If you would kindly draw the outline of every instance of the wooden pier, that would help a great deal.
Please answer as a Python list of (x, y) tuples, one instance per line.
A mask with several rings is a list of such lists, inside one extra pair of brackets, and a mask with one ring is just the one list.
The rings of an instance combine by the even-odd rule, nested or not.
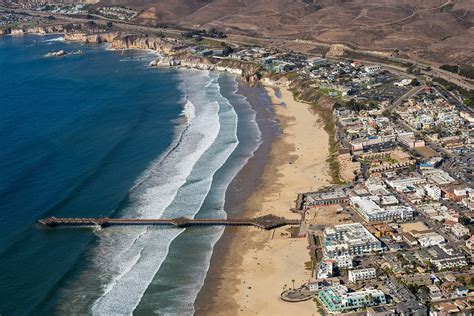
[(193, 226), (254, 226), (263, 229), (268, 230), (287, 225), (299, 225), (301, 221), (279, 217), (272, 215), (266, 215), (255, 218), (229, 219), (191, 219), (182, 217), (171, 219), (115, 219), (102, 217), (100, 218), (63, 218), (51, 217), (39, 220), (39, 223), (49, 227), (64, 227), (68, 226), (77, 227), (89, 227), (130, 226), (162, 226), (182, 228)]

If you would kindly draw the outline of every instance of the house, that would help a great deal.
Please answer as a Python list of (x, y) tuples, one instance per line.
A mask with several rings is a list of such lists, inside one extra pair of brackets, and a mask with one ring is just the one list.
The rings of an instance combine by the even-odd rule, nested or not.
[(459, 217), (460, 217), (459, 213), (453, 210), (448, 210), (448, 211), (444, 213), (444, 217), (446, 221), (460, 222), (459, 221)]
[(437, 300), (442, 298), (442, 293), (441, 291), (436, 285), (432, 284), (433, 285), (428, 285), (427, 287), (429, 291), (429, 295), (432, 300)]
[(429, 261), (439, 270), (447, 269), (449, 268), (462, 267), (467, 265), (467, 261), (464, 255), (458, 251), (448, 247), (442, 247), (437, 245), (432, 247), (429, 251), (433, 257)]
[(470, 250), (471, 254), (474, 254), (474, 235), (472, 236), (467, 240), (466, 241), (466, 248)]
[(430, 285), (432, 284), (432, 280), (430, 275), (426, 273), (427, 274), (407, 274), (403, 276), (403, 280), (407, 285), (416, 284), (420, 286), (423, 285)]
[(396, 315), (394, 310), (388, 308), (388, 306), (384, 305), (379, 305), (381, 306), (376, 306), (367, 308), (367, 316), (389, 316)]
[(449, 314), (455, 314), (459, 312), (459, 311), (458, 307), (454, 304), (450, 303), (440, 303), (434, 306), (442, 313), (446, 315)]
[(443, 186), (441, 189), (445, 197), (455, 202), (459, 202), (468, 197), (469, 193), (472, 189), (468, 186), (464, 184), (456, 184), (458, 185), (453, 185)]
[(396, 311), (398, 315), (403, 316), (425, 316), (429, 313), (428, 312), (426, 307), (415, 300), (409, 300), (411, 301), (401, 302), (396, 305)]
[(410, 246), (416, 246), (418, 243), (417, 239), (415, 237), (408, 233), (403, 233), (401, 234), (404, 241)]
[(452, 233), (453, 233), (455, 236), (460, 237), (467, 235), (470, 233), (469, 229), (460, 223), (455, 223), (451, 228)]
[(469, 289), (467, 287), (463, 286), (459, 287), (457, 287), (455, 291), (456, 291), (456, 295), (461, 296), (467, 296), (469, 292)]

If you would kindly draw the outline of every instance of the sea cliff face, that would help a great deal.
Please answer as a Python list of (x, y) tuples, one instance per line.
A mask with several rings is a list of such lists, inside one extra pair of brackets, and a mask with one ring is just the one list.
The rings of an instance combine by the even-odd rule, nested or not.
[(152, 36), (137, 35), (129, 34), (123, 35), (116, 32), (106, 32), (93, 34), (82, 32), (75, 32), (71, 33), (65, 33), (65, 41), (75, 41), (87, 43), (109, 43), (113, 49), (150, 49), (166, 55), (176, 53), (186, 48), (177, 42), (171, 41), (173, 40)]
[(66, 41), (73, 41), (87, 43), (112, 43), (113, 40), (118, 34), (114, 32), (98, 33), (93, 33), (93, 34), (82, 32), (72, 32), (70, 33), (66, 33), (65, 32), (64, 37)]
[(150, 66), (163, 67), (179, 67), (215, 71), (221, 71), (239, 75), (248, 83), (255, 83), (259, 81), (261, 77), (260, 73), (261, 67), (257, 64), (236, 60), (215, 58), (211, 57), (205, 57), (186, 55), (181, 55), (175, 56), (160, 57), (150, 63)]

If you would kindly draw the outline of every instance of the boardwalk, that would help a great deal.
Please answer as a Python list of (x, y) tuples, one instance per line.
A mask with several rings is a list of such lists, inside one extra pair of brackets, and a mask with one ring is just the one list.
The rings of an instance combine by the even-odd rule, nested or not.
[(268, 230), (287, 225), (299, 225), (301, 221), (288, 219), (271, 215), (268, 215), (255, 218), (229, 219), (191, 219), (182, 217), (171, 219), (122, 219), (100, 218), (61, 218), (51, 217), (39, 220), (39, 223), (49, 227), (59, 227), (63, 226), (82, 227), (98, 226), (102, 227), (115, 226), (145, 225), (150, 226), (157, 226), (178, 227), (180, 228), (192, 226), (254, 226), (259, 228)]

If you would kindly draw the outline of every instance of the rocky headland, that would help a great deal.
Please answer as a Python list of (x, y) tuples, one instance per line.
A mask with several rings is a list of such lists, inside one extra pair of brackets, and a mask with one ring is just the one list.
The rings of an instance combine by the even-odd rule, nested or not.
[(159, 57), (150, 63), (150, 66), (161, 67), (179, 67), (183, 68), (196, 69), (227, 72), (241, 76), (246, 82), (254, 84), (258, 82), (261, 78), (262, 68), (257, 64), (243, 61), (211, 57), (193, 56), (189, 54), (182, 54), (180, 55)]

